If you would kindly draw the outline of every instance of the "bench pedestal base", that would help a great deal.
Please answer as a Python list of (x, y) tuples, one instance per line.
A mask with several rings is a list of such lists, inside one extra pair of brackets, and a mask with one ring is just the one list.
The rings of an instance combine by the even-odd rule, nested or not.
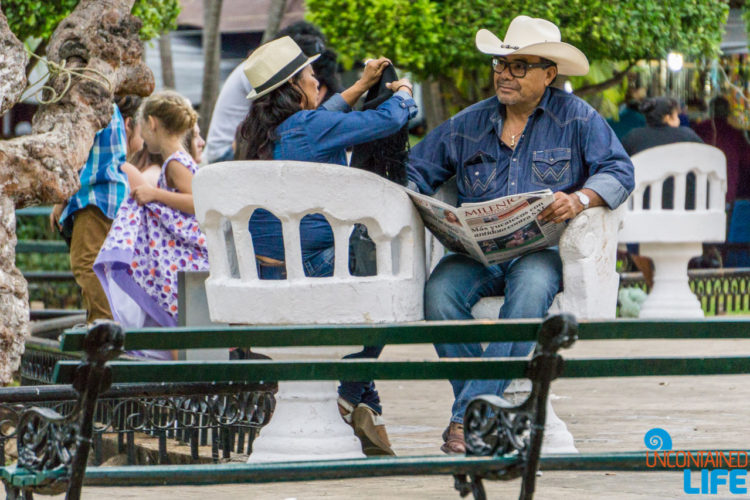
[(689, 288), (687, 269), (688, 263), (691, 258), (702, 254), (702, 243), (696, 242), (688, 243), (640, 243), (640, 253), (653, 259), (654, 263), (654, 278), (653, 289), (641, 307), (639, 318), (703, 318), (704, 314), (699, 301)]
[(320, 460), (354, 458), (364, 458), (359, 440), (354, 434), (352, 428), (343, 421), (338, 410), (337, 401), (336, 381), (323, 381), (303, 382), (291, 381), (279, 383), (279, 391), (276, 396), (277, 405), (270, 423), (261, 429), (260, 433), (253, 445), (253, 451), (247, 463), (308, 460)]

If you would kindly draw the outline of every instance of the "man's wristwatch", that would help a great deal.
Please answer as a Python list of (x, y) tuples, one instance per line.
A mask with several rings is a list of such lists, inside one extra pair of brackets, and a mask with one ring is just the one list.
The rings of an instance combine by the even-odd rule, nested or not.
[(580, 202), (583, 206), (584, 210), (589, 208), (590, 200), (590, 199), (587, 195), (580, 191), (576, 191), (574, 194), (577, 196)]

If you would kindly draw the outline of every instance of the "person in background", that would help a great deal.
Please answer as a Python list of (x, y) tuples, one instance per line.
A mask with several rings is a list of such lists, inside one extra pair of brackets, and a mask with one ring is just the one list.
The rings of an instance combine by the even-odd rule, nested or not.
[[(206, 142), (206, 160), (208, 164), (245, 157), (241, 152), (236, 154), (233, 143), (238, 127), (249, 112), (250, 103), (246, 98), (253, 88), (245, 75), (241, 63), (232, 72), (222, 86), (214, 108)], [(307, 56), (317, 54), (321, 55), (312, 65), (320, 85), (321, 99), (326, 100), (336, 93), (341, 91), (342, 87), (337, 75), (337, 53), (325, 47), (325, 37), (315, 26), (304, 21), (299, 21), (280, 31), (275, 37), (291, 36)]]
[[(389, 136), (401, 129), (416, 112), (411, 83), (405, 78), (387, 84), (396, 93), (375, 109), (359, 112), (351, 111), (351, 106), (371, 87), (375, 84), (390, 61), (384, 58), (370, 61), (365, 67), (362, 77), (351, 87), (320, 104), (321, 98), (319, 85), (311, 65), (319, 56), (307, 56), (291, 37), (282, 37), (264, 45), (255, 50), (242, 66), (253, 89), (247, 97), (254, 102), (240, 128), (238, 150), (244, 151), (246, 160), (291, 160), (337, 164), (347, 168), (346, 147)], [(339, 410), (344, 420), (352, 425), (366, 455), (393, 455), (383, 419), (379, 397), (373, 381), (360, 382), (346, 381), (339, 386)], [(261, 279), (286, 279), (281, 222), (265, 209), (255, 209), (249, 224)], [(335, 254), (332, 229), (322, 214), (304, 216), (300, 224), (303, 265), (307, 276), (322, 277), (333, 275)], [(377, 358), (383, 347), (370, 346), (348, 358)]]
[(142, 99), (139, 95), (127, 95), (118, 98), (117, 103), (123, 117), (127, 141), (127, 161), (121, 165), (121, 169), (127, 176), (129, 185), (131, 190), (146, 182), (156, 187), (161, 164), (160, 157), (155, 158), (150, 155), (141, 134), (141, 125), (137, 115)]
[(620, 107), (618, 120), (608, 119), (607, 122), (615, 133), (618, 139), (622, 141), (625, 135), (633, 129), (641, 127), (646, 125), (646, 120), (639, 108), (642, 101), (646, 94), (646, 89), (643, 87), (633, 88), (629, 87), (626, 96), (626, 100)]
[(66, 203), (54, 205), (50, 218), (51, 227), (58, 229), (69, 243), (70, 251), (70, 264), (76, 281), (82, 291), (83, 303), (87, 313), (87, 323), (99, 319), (112, 319), (112, 315), (106, 295), (93, 269), (93, 265), (110, 229), (113, 220), (121, 204), (127, 197), (129, 190), (127, 178), (120, 167), (126, 161), (127, 143), (124, 121), (117, 105), (113, 104), (112, 116), (107, 126), (96, 133), (88, 158), (79, 171), (80, 188)]
[[(123, 170), (128, 174), (128, 179), (132, 190), (140, 184), (144, 183), (157, 188), (162, 169), (163, 159), (159, 153), (152, 153), (144, 143), (141, 149), (135, 152), (123, 166)], [(183, 139), (183, 147), (198, 165), (202, 161), (205, 142), (200, 133), (200, 129), (197, 123), (194, 127), (186, 133)]]
[(646, 99), (641, 103), (640, 110), (646, 118), (646, 125), (632, 130), (623, 138), (622, 145), (630, 156), (649, 148), (679, 142), (703, 142), (697, 134), (690, 128), (681, 126), (679, 117), (680, 109), (679, 104), (675, 99), (668, 97), (656, 97)]
[(750, 198), (750, 146), (744, 132), (732, 126), (729, 122), (730, 108), (728, 100), (720, 95), (710, 101), (710, 119), (697, 123), (693, 128), (697, 135), (706, 143), (717, 147), (725, 154), (727, 163), (727, 184), (726, 201), (730, 208), (736, 198)]
[(203, 158), (203, 154), (206, 142), (202, 137), (199, 126), (196, 122), (196, 125), (186, 133), (183, 143), (184, 148), (192, 157), (196, 164), (201, 164)]
[(180, 270), (201, 271), (209, 269), (204, 237), (195, 218), (192, 191), (192, 179), (198, 167), (185, 149), (183, 142), (185, 134), (195, 126), (197, 115), (188, 101), (181, 95), (171, 91), (164, 91), (152, 95), (143, 102), (140, 113), (141, 134), (150, 152), (159, 154), (165, 158), (157, 188), (145, 183), (134, 188), (129, 199), (123, 203), (94, 265), (94, 269), (107, 294), (115, 320), (127, 327), (154, 326), (175, 326), (177, 322), (177, 275)]

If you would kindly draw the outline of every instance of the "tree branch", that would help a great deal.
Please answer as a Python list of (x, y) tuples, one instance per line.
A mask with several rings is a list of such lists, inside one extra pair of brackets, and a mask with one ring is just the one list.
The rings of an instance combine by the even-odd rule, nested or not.
[(635, 66), (636, 62), (630, 62), (625, 69), (614, 74), (611, 78), (599, 83), (591, 85), (587, 85), (575, 90), (574, 93), (579, 96), (595, 94), (603, 91), (619, 83), (631, 69)]
[[(112, 84), (108, 86), (77, 76), (72, 76), (72, 84), (59, 102), (41, 105), (34, 118), (31, 135), (0, 143), (0, 194), (14, 198), (17, 209), (28, 205), (64, 201), (79, 188), (77, 172), (85, 162), (97, 131), (106, 126), (111, 117), (114, 93), (150, 94), (154, 86), (153, 75), (141, 58), (143, 47), (138, 35), (141, 21), (129, 14), (134, 0), (82, 0), (71, 14), (61, 22), (51, 37), (47, 49), (48, 60), (52, 63), (65, 64), (65, 68), (88, 72), (101, 80), (103, 76)], [(65, 90), (67, 75), (59, 74), (50, 78), (47, 84), (58, 92)], [(46, 91), (45, 98), (51, 97)]]

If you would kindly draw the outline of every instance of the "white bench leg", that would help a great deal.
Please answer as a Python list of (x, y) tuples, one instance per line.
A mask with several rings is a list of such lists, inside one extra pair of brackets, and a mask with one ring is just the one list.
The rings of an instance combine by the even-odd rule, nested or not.
[[(338, 398), (336, 381), (281, 381), (276, 396), (276, 407), (270, 423), (261, 429), (259, 434), (253, 444), (253, 451), (247, 463), (355, 458), (364, 457), (359, 439), (354, 434), (352, 427), (346, 424), (340, 415), (337, 402)], [(313, 347), (286, 349), (258, 349), (262, 353), (270, 355), (275, 360), (293, 359), (324, 360), (340, 359), (344, 355), (362, 349), (356, 346), (342, 347)]]
[[(569, 453), (579, 453), (574, 443), (574, 439), (564, 422), (558, 417), (553, 408), (549, 396), (546, 405), (546, 419), (542, 449), (542, 454)], [(527, 379), (513, 379), (504, 393), (504, 397), (516, 405), (531, 393), (531, 381)]]
[(556, 414), (551, 404), (550, 398), (547, 398), (546, 421), (542, 446), (541, 454), (572, 453), (579, 453), (574, 443), (574, 439), (564, 422)]
[(247, 463), (306, 460), (357, 458), (364, 457), (359, 439), (353, 434), (353, 429), (343, 421), (338, 410), (337, 403), (336, 381), (318, 381), (306, 382), (291, 381), (279, 383), (279, 390), (276, 396), (276, 407), (270, 423), (261, 429), (260, 433), (253, 444), (253, 451)]
[(692, 257), (702, 254), (702, 244), (698, 242), (688, 243), (640, 243), (640, 253), (653, 259), (654, 263), (654, 280), (653, 289), (641, 306), (639, 318), (703, 318), (704, 314), (699, 301), (689, 288), (687, 269), (687, 264)]

